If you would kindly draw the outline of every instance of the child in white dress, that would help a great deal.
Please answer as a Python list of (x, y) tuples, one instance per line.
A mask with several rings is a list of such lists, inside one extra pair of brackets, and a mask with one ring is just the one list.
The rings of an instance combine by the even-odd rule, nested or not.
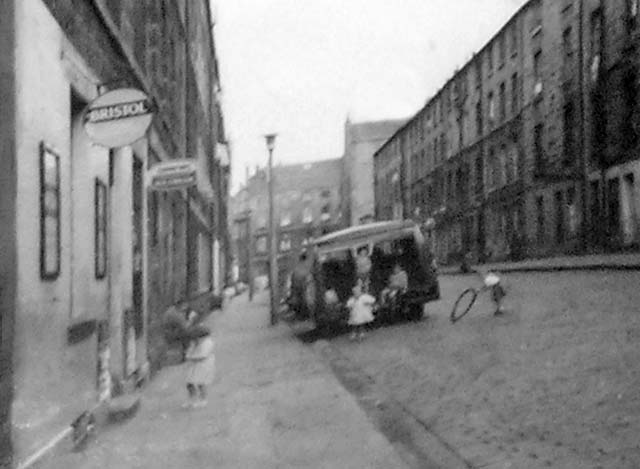
[(203, 326), (196, 326), (190, 332), (190, 336), (192, 340), (186, 354), (186, 359), (188, 363), (186, 385), (189, 396), (189, 400), (184, 406), (203, 407), (207, 404), (207, 387), (213, 381), (215, 374), (215, 360), (214, 349), (215, 345), (209, 329)]
[(362, 293), (362, 282), (359, 280), (357, 284), (353, 288), (353, 296), (347, 301), (347, 308), (350, 310), (349, 325), (353, 327), (351, 339), (362, 338), (364, 337), (364, 329), (366, 325), (374, 320), (373, 311), (373, 307), (375, 303), (375, 298), (367, 293)]

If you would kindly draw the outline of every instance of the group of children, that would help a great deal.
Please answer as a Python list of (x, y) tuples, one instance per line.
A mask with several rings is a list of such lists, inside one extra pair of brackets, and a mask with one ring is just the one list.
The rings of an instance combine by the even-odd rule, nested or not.
[[(346, 305), (350, 312), (348, 323), (352, 328), (351, 339), (360, 339), (364, 337), (364, 332), (368, 323), (374, 322), (374, 308), (376, 304), (376, 298), (369, 294), (370, 273), (372, 267), (367, 246), (357, 250), (356, 265), (356, 271), (357, 281), (352, 290), (353, 295), (349, 299)], [(381, 292), (381, 300), (385, 303), (392, 303), (397, 300), (399, 294), (407, 290), (408, 286), (408, 277), (406, 272), (397, 262), (389, 279), (389, 285)], [(484, 278), (485, 287), (491, 290), (491, 296), (496, 308), (494, 315), (499, 315), (503, 314), (502, 303), (506, 293), (500, 282), (499, 278), (496, 274), (489, 272)]]

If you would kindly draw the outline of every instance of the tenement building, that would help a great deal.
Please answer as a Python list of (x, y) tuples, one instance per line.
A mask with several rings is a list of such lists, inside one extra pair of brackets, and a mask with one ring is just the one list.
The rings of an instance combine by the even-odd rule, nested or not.
[[(75, 419), (100, 407), (112, 394), (132, 388), (150, 374), (161, 359), (160, 318), (167, 306), (220, 287), (225, 268), (222, 252), (226, 252), (226, 192), (229, 162), (223, 149), (224, 131), (218, 94), (220, 88), (209, 4), (207, 0), (3, 0), (0, 23), (0, 92), (3, 114), (0, 131), (0, 467), (18, 467), (65, 437)], [(156, 190), (149, 182), (154, 168), (170, 161), (187, 162), (194, 170), (194, 185), (177, 190)], [(137, 138), (116, 143), (133, 129), (132, 115), (152, 114)], [(102, 141), (89, 131), (88, 122), (103, 120)], [(88, 119), (86, 109), (102, 97), (102, 110)]]
[(456, 262), (467, 253), (479, 261), (504, 260), (559, 254), (635, 248), (640, 240), (640, 192), (637, 180), (640, 176), (638, 93), (639, 40), (638, 1), (532, 0), (525, 4), (427, 103), (374, 154), (375, 211), (377, 219), (414, 218), (423, 225), (440, 262)]

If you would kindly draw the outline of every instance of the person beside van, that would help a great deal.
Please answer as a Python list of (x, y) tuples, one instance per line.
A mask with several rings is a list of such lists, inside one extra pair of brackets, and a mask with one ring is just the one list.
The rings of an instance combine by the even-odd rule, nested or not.
[(299, 260), (290, 277), (291, 285), (291, 291), (289, 303), (298, 318), (306, 318), (308, 314), (305, 296), (308, 280), (309, 282), (310, 270), (307, 261), (307, 255), (305, 251), (299, 255)]
[(374, 319), (373, 312), (373, 307), (375, 303), (375, 298), (367, 293), (364, 293), (362, 287), (362, 282), (359, 280), (353, 288), (353, 296), (347, 301), (347, 307), (350, 312), (348, 324), (353, 328), (351, 336), (352, 340), (364, 338), (364, 330), (367, 324), (371, 323)]
[(386, 303), (393, 302), (399, 294), (406, 292), (408, 288), (408, 276), (406, 272), (399, 263), (395, 263), (393, 268), (393, 272), (389, 278), (388, 286), (383, 290), (382, 294), (383, 302)]
[(370, 284), (370, 276), (372, 267), (372, 263), (369, 254), (369, 250), (367, 246), (363, 246), (357, 250), (356, 265), (356, 271), (357, 279), (363, 283), (361, 285), (362, 291), (368, 293)]

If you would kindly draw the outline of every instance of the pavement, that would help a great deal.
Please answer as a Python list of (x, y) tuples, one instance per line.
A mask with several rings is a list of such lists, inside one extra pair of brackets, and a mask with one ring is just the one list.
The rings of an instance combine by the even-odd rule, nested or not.
[(440, 277), (442, 300), (428, 304), (426, 319), (417, 323), (402, 323), (372, 330), (364, 341), (354, 343), (343, 336), (332, 339), (331, 344), (350, 360), (352, 368), (358, 368), (443, 442), (458, 453), (470, 467), (488, 469), (534, 469), (550, 467), (566, 469), (636, 469), (640, 467), (640, 316), (637, 311), (640, 300), (640, 270), (599, 270), (562, 272), (508, 272), (501, 275), (507, 291), (504, 316), (495, 317), (488, 293), (481, 294), (468, 315), (453, 325), (448, 316), (458, 294), (468, 287), (480, 287), (482, 280), (478, 275), (447, 275)]
[(42, 462), (41, 468), (210, 468), (248, 469), (289, 468), (378, 468), (382, 469), (407, 467), (396, 450), (375, 427), (353, 397), (340, 384), (318, 354), (298, 341), (286, 325), (268, 326), (268, 297), (261, 291), (250, 304), (245, 294), (235, 298), (221, 311), (217, 311), (205, 321), (213, 328), (216, 344), (216, 380), (209, 390), (208, 404), (205, 408), (184, 410), (181, 406), (186, 399), (184, 365), (169, 366), (160, 371), (144, 389), (139, 410), (134, 419), (104, 429), (80, 452), (70, 452)]
[[(579, 270), (598, 270), (602, 269), (625, 270), (640, 270), (640, 253), (623, 253), (621, 254), (601, 254), (570, 256), (560, 256), (536, 259), (530, 259), (514, 262), (491, 263), (475, 265), (471, 267), (473, 271), (482, 272), (490, 271), (503, 272), (533, 272)], [(444, 266), (438, 268), (439, 273), (446, 274), (460, 274), (460, 265)]]

